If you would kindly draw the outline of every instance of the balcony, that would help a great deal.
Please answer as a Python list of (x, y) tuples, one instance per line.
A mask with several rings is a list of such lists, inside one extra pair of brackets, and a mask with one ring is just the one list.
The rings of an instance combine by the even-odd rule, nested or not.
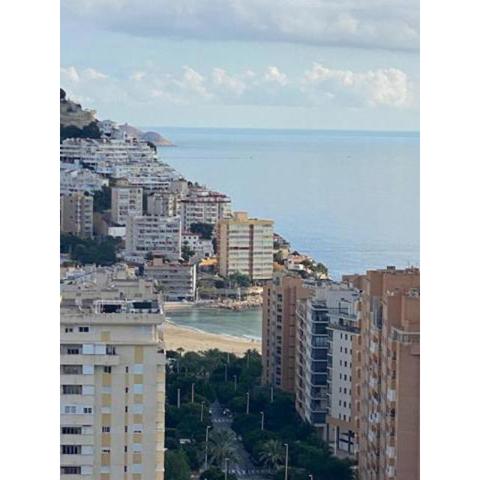
[(396, 400), (396, 390), (392, 389), (388, 389), (387, 392), (387, 401), (391, 402), (395, 402)]
[(94, 461), (94, 455), (65, 455), (61, 454), (60, 457), (60, 465), (79, 466), (92, 465), (93, 467)]
[(82, 354), (76, 355), (68, 355), (60, 355), (60, 363), (66, 365), (91, 365), (110, 366), (114, 366), (119, 365), (119, 355), (86, 355)]

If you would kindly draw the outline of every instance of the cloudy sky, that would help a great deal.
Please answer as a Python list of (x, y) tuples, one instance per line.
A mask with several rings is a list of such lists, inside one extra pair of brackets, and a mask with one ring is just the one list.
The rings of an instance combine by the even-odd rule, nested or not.
[(366, 129), (383, 130), (418, 130), (419, 120), (419, 7), (417, 0), (62, 0), (61, 45), (61, 84), (70, 97), (81, 102), (83, 106), (96, 109), (100, 118), (107, 118), (140, 126)]

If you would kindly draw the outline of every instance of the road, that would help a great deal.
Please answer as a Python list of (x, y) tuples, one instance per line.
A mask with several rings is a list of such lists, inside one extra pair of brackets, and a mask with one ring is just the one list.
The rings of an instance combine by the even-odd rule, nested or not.
[[(238, 459), (239, 459), (238, 464), (229, 464), (229, 473), (232, 473), (243, 480), (265, 480), (266, 478), (264, 474), (268, 471), (254, 466), (248, 453), (243, 446), (242, 442), (237, 439), (235, 442), (235, 447)], [(235, 433), (231, 428), (232, 419), (223, 415), (222, 413), (223, 409), (217, 401), (211, 405), (212, 412), (211, 417), (213, 426), (213, 430), (229, 430), (236, 437)]]

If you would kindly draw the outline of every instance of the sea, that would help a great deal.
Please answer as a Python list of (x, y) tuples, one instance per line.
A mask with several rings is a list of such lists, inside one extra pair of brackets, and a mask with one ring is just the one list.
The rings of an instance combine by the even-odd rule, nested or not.
[[(177, 146), (159, 148), (159, 157), (181, 172), (184, 176), (230, 196), (233, 210), (247, 211), (250, 216), (273, 219), (275, 223), (274, 229), (291, 243), (292, 248), (310, 255), (327, 266), (331, 277), (338, 280), (344, 274), (364, 272), (371, 269), (394, 265), (400, 268), (419, 264), (419, 132), (232, 129), (146, 127), (170, 139)], [(212, 323), (218, 323), (214, 333), (226, 333), (227, 327), (217, 320)], [(250, 335), (250, 319), (244, 331), (241, 335)], [(211, 318), (204, 318), (205, 325), (210, 322)], [(192, 311), (190, 315), (205, 316)]]

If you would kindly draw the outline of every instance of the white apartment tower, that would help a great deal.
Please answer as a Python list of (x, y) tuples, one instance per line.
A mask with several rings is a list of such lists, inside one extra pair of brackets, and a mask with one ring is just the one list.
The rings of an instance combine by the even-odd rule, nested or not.
[(130, 301), (123, 299), (95, 300), (82, 305), (81, 297), (77, 297), (73, 304), (61, 309), (60, 356), (61, 434), (60, 441), (60, 479), (65, 480), (81, 479), (86, 480), (164, 480), (164, 413), (165, 391), (165, 357), (161, 326), (164, 319), (162, 306), (154, 300), (140, 300)]
[(130, 215), (137, 216), (141, 216), (143, 213), (143, 192), (141, 188), (126, 185), (122, 186), (112, 187), (111, 196), (111, 213), (113, 222), (119, 225), (126, 225), (127, 219)]
[(221, 193), (210, 191), (202, 187), (192, 187), (180, 202), (180, 213), (185, 230), (189, 231), (192, 223), (205, 223), (214, 225), (220, 220), (230, 215), (231, 207), (231, 201), (229, 197)]
[(181, 254), (181, 220), (179, 216), (173, 217), (166, 217), (154, 215), (146, 215), (144, 216), (129, 216), (127, 220), (126, 235), (126, 252), (130, 255), (145, 255), (149, 253), (154, 253), (159, 256), (163, 255), (172, 259), (178, 259)]

